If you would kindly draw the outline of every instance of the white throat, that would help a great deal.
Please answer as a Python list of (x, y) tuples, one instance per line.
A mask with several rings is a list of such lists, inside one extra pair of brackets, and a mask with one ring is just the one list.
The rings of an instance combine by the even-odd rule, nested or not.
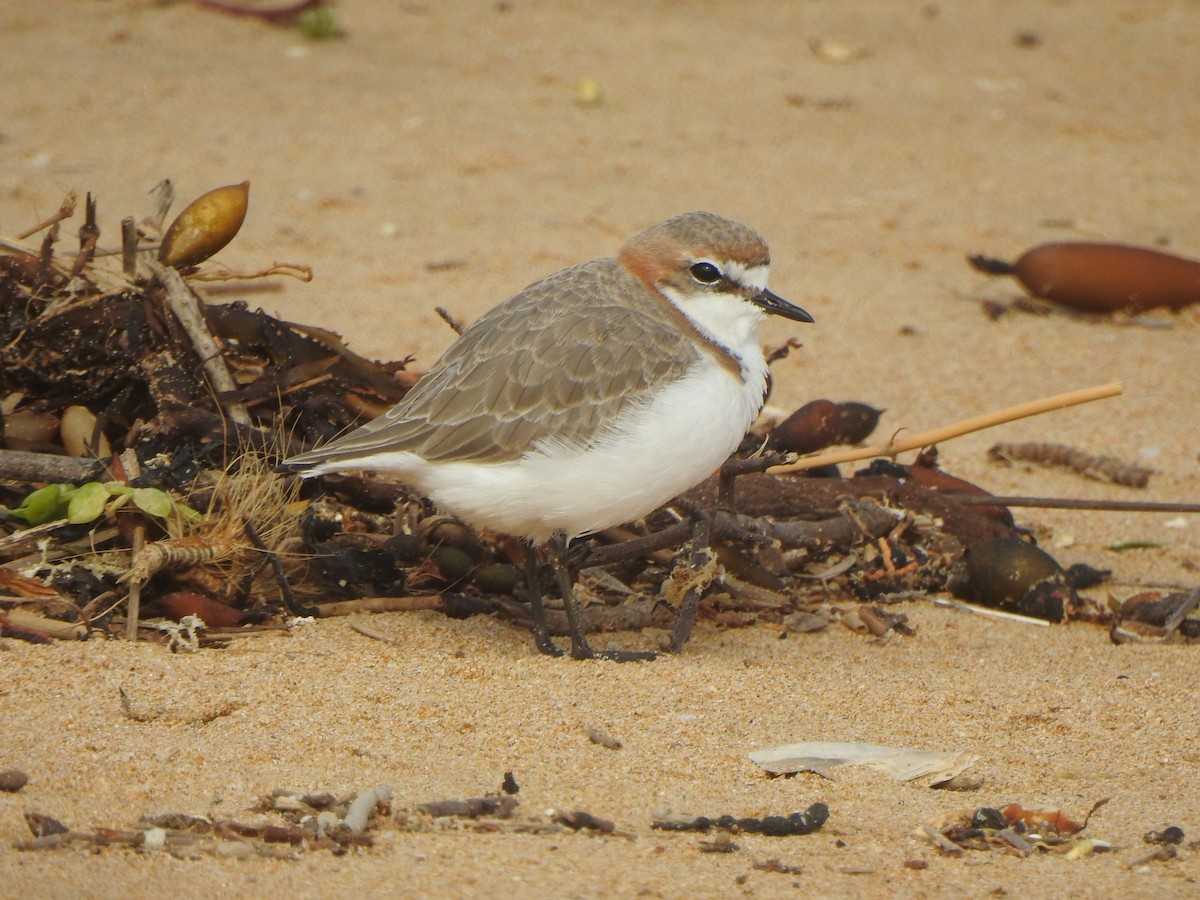
[[(726, 349), (737, 358), (744, 372), (747, 366), (755, 370), (762, 365), (762, 354), (757, 327), (766, 317), (766, 313), (740, 294), (732, 293), (699, 291), (685, 294), (668, 285), (659, 285), (662, 294), (706, 337)], [(733, 263), (725, 263), (723, 269), (735, 280), (752, 290), (762, 290), (766, 287), (768, 271), (766, 265), (749, 268)]]

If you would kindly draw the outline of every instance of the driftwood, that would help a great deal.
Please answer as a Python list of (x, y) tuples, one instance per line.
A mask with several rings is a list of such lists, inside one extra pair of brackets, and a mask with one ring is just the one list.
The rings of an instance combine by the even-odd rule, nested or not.
[(72, 457), (45, 453), (0, 449), (0, 481), (79, 484), (103, 478), (106, 469), (104, 463), (98, 460)]
[[(831, 540), (846, 540), (848, 524), (837, 520), (840, 506), (849, 501), (871, 500), (882, 507), (919, 513), (941, 520), (941, 527), (966, 546), (987, 539), (1014, 534), (1012, 527), (964, 506), (958, 496), (927, 488), (908, 480), (882, 476), (870, 476), (839, 479), (786, 478), (763, 472), (740, 477), (737, 491), (738, 512), (743, 516), (771, 521), (764, 529), (774, 538), (793, 542), (791, 546), (821, 547)], [(688, 500), (702, 507), (716, 504), (717, 479), (710, 479), (684, 495)], [(884, 521), (871, 517), (881, 528)], [(895, 525), (899, 518), (892, 517), (891, 525)]]

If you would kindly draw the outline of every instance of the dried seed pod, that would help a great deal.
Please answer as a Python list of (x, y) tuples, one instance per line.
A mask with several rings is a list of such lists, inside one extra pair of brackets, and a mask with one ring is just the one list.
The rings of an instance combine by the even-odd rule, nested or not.
[(485, 555), (484, 547), (478, 536), (469, 528), (454, 518), (447, 516), (432, 516), (422, 521), (419, 532), (429, 547), (453, 547), (467, 554), (473, 562), (479, 562)]
[(194, 591), (175, 591), (164, 594), (159, 601), (168, 616), (177, 621), (188, 615), (195, 615), (202, 619), (207, 626), (214, 628), (231, 628), (241, 625), (245, 620), (245, 612)]
[(1108, 243), (1051, 243), (1028, 250), (1013, 264), (982, 256), (968, 256), (968, 262), (978, 270), (989, 274), (1014, 275), (1032, 295), (1090, 312), (1141, 311), (1161, 307), (1179, 309), (1200, 300), (1200, 262), (1145, 248)]
[(23, 408), (2, 415), (3, 425), (3, 436), (6, 447), (11, 450), (25, 450), (40, 449), (38, 445), (50, 444), (60, 429), (60, 419), (53, 411), (30, 408)]
[(772, 431), (767, 443), (767, 450), (777, 452), (811, 453), (829, 446), (836, 441), (840, 415), (837, 404), (827, 399), (818, 399), (806, 403), (786, 418)]
[(873, 432), (879, 421), (880, 417), (885, 410), (873, 408), (867, 404), (858, 402), (843, 402), (838, 404), (839, 420), (838, 431), (839, 443), (850, 444), (857, 444), (865, 440)]
[(812, 453), (836, 444), (857, 444), (866, 438), (875, 428), (883, 411), (859, 402), (835, 403), (826, 399), (818, 399), (805, 404), (776, 426), (767, 441), (767, 449), (774, 452)]
[(474, 573), (474, 582), (482, 590), (490, 594), (512, 594), (518, 587), (524, 583), (524, 574), (520, 568), (506, 563), (493, 563), (482, 567)]
[(990, 606), (1014, 608), (1036, 584), (1048, 581), (1062, 585), (1064, 576), (1061, 567), (1049, 554), (1034, 545), (1016, 538), (1000, 537), (979, 543), (969, 549), (966, 558), (966, 567), (972, 590), (980, 602)]
[(165, 265), (180, 269), (196, 265), (212, 256), (228, 244), (238, 232), (244, 221), (248, 204), (249, 180), (240, 184), (221, 187), (205, 193), (190, 204), (177, 216), (168, 229), (160, 247), (159, 260)]
[[(85, 406), (73, 405), (64, 410), (60, 425), (60, 436), (69, 456), (82, 457), (106, 458), (112, 455), (111, 448), (103, 432), (97, 431), (97, 417)], [(95, 447), (91, 445), (95, 438)]]
[(458, 548), (447, 545), (443, 545), (434, 548), (431, 554), (431, 559), (447, 585), (455, 585), (467, 578), (475, 568), (475, 561), (468, 553)]

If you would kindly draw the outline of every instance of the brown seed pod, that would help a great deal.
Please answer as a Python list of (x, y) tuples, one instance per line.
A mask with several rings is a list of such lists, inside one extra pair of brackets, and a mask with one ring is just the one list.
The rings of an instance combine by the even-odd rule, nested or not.
[(175, 591), (164, 594), (159, 601), (165, 613), (177, 621), (188, 615), (198, 615), (208, 626), (214, 628), (231, 628), (242, 624), (245, 618), (244, 612), (226, 604), (193, 591)]
[(1016, 607), (1033, 587), (1042, 582), (1062, 584), (1064, 577), (1063, 570), (1051, 556), (1036, 546), (1016, 538), (1002, 537), (980, 542), (967, 551), (966, 566), (972, 590), (979, 602), (992, 607)]
[(978, 270), (989, 274), (1014, 275), (1032, 295), (1090, 312), (1141, 311), (1161, 307), (1178, 309), (1200, 300), (1200, 262), (1141, 247), (1102, 243), (1051, 243), (1032, 248), (1012, 264), (982, 256), (968, 256), (968, 262)]
[(838, 431), (839, 443), (848, 444), (857, 444), (865, 440), (873, 432), (879, 421), (880, 417), (885, 410), (873, 408), (867, 404), (859, 402), (843, 402), (838, 404), (839, 414), (839, 424)]
[(245, 218), (248, 206), (249, 180), (240, 184), (221, 187), (205, 193), (190, 204), (177, 216), (168, 229), (160, 247), (159, 260), (165, 265), (180, 269), (196, 265), (212, 256), (228, 244), (238, 232)]
[(777, 425), (768, 439), (767, 450), (778, 452), (811, 453), (829, 446), (836, 442), (840, 416), (837, 404), (827, 399), (818, 399), (806, 403)]

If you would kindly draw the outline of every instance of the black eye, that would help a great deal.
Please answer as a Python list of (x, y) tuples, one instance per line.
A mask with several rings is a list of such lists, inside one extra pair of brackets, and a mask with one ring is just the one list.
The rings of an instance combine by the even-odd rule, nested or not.
[(693, 278), (697, 281), (704, 284), (713, 284), (717, 282), (722, 278), (722, 274), (719, 268), (711, 263), (705, 262), (699, 262), (694, 264), (690, 267), (689, 271)]

